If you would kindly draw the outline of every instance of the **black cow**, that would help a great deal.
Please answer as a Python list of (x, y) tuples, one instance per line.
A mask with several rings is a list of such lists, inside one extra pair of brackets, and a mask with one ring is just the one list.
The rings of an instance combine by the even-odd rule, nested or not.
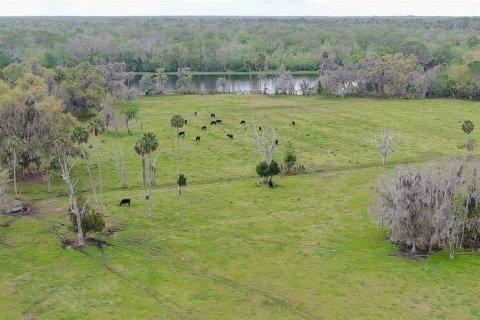
[(262, 127), (260, 127), (262, 126), (258, 127), (259, 131), (262, 131)]
[(212, 113), (211, 116), (211, 118), (215, 118), (216, 117), (215, 114)]
[(180, 131), (178, 134), (179, 138), (180, 136), (185, 137), (185, 131)]
[(215, 125), (218, 123), (216, 121), (212, 121), (211, 120), (210, 125)]
[(197, 112), (195, 110), (194, 115), (197, 116)]
[(295, 121), (292, 121), (292, 125), (295, 126)]
[(206, 126), (202, 126), (201, 130), (207, 130), (207, 127)]
[(275, 142), (276, 145), (278, 145), (278, 139), (276, 139)]
[(243, 125), (241, 124), (245, 125), (246, 124), (245, 120), (241, 120), (240, 124)]
[(119, 205), (122, 206), (126, 206), (126, 205), (130, 206), (131, 202), (131, 199), (122, 199)]
[(217, 124), (221, 124), (222, 122), (222, 120), (218, 119), (216, 121)]
[(200, 141), (200, 136), (196, 136), (196, 137), (195, 141), (198, 142)]
[(188, 120), (186, 118), (184, 121), (184, 124), (187, 124)]
[(233, 140), (233, 134), (227, 134), (227, 137), (231, 140)]

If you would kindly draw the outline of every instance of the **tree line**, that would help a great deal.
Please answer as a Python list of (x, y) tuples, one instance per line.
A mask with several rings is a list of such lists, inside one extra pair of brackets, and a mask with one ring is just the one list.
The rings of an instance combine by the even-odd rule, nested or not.
[(175, 72), (180, 68), (190, 67), (192, 71), (227, 71), (246, 72), (259, 69), (263, 63), (266, 70), (275, 70), (283, 64), (289, 71), (318, 70), (321, 55), (326, 51), (340, 66), (360, 62), (373, 53), (380, 56), (402, 53), (407, 55), (417, 50), (420, 62), (432, 67), (440, 62), (455, 63), (479, 49), (480, 18), (379, 17), (369, 18), (290, 18), (203, 17), (93, 18), (67, 18), (28, 17), (22, 18), (0, 18), (0, 67), (31, 58), (37, 59), (43, 67), (52, 68), (60, 66), (72, 67), (86, 61), (94, 65), (114, 62), (125, 62), (127, 71), (140, 72), (154, 72), (161, 67), (167, 72)]

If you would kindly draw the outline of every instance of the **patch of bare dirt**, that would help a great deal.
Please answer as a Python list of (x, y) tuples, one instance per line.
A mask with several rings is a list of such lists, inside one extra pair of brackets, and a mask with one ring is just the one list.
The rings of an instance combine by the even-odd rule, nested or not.
[[(85, 238), (86, 246), (94, 246), (103, 251), (104, 246), (109, 245), (107, 242), (102, 240), (90, 237)], [(62, 248), (65, 249), (71, 249), (71, 248), (75, 249), (82, 248), (82, 247), (77, 245), (75, 241), (75, 240), (68, 239), (64, 239), (60, 242), (62, 243)]]
[(426, 254), (420, 254), (414, 253), (410, 251), (399, 251), (397, 252), (392, 254), (392, 256), (406, 259), (417, 260), (424, 260), (428, 257), (427, 256)]
[(6, 228), (10, 226), (12, 224), (13, 220), (7, 220), (7, 221), (0, 223), (0, 228)]
[(43, 181), (43, 177), (45, 173), (45, 172), (40, 170), (36, 170), (34, 171), (23, 174), (22, 173), (19, 177), (19, 181), (26, 181), (30, 182), (39, 181)]
[(124, 228), (122, 225), (113, 225), (115, 226), (110, 226), (108, 227), (102, 232), (102, 236), (110, 237), (115, 234), (125, 229)]
[(12, 216), (24, 216), (37, 214), (41, 211), (39, 209), (33, 206), (27, 205), (23, 205), (23, 207), (22, 211), (16, 212), (6, 213), (3, 215)]
[(398, 248), (398, 251), (392, 254), (392, 256), (402, 258), (414, 260), (425, 260), (428, 256), (428, 251), (421, 250), (417, 249), (414, 253), (411, 247), (397, 244)]

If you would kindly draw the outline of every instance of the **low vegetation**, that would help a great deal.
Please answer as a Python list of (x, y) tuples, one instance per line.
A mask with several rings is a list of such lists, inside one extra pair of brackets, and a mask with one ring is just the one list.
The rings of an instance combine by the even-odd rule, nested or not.
[[(455, 259), (451, 260), (448, 237), (433, 243), (429, 254), (431, 238), (414, 233), (415, 252), (408, 256), (422, 261), (395, 258), (401, 246), (411, 251), (413, 243), (384, 219), (384, 231), (379, 231), (366, 212), (378, 202), (371, 194), (378, 176), (385, 175), (395, 181), (394, 167), (402, 163), (407, 177), (414, 180), (417, 167), (426, 186), (440, 184), (463, 161), (464, 151), (457, 146), (466, 140), (461, 125), (467, 118), (474, 123), (480, 121), (477, 103), (458, 100), (379, 100), (226, 94), (210, 96), (143, 97), (134, 101), (139, 113), (130, 124), (131, 136), (123, 126), (102, 134), (81, 145), (69, 144), (73, 151), (71, 178), (79, 178), (75, 196), (85, 196), (91, 209), (99, 211), (88, 176), (90, 168), (99, 201), (97, 139), (102, 171), (105, 230), (87, 231), (86, 246), (79, 250), (62, 249), (61, 243), (75, 239), (66, 210), (70, 205), (60, 168), (53, 166), (51, 193), (41, 179), (21, 178), (17, 181), (18, 195), (24, 203), (36, 209), (33, 214), (21, 216), (4, 215), (0, 216), (0, 244), (1, 274), (0, 305), (6, 318), (20, 318), (26, 315), (42, 319), (62, 317), (87, 318), (95, 317), (141, 318), (162, 316), (176, 318), (233, 318), (238, 317), (275, 319), (282, 318), (387, 318), (394, 314), (400, 317), (461, 318), (467, 315), (478, 316), (475, 286), (478, 255), (471, 253), (478, 245), (474, 232), (475, 210), (465, 211), (466, 200), (472, 206), (469, 187), (476, 165), (476, 153), (472, 150), (462, 170), (462, 183), (456, 183), (452, 211), (460, 217), (453, 249)], [(276, 143), (272, 159), (283, 164), (290, 140), (298, 163), (305, 166), (304, 174), (275, 176), (273, 189), (265, 188), (254, 170), (262, 159), (255, 132), (250, 127), (255, 119), (266, 135), (275, 127)], [(159, 154), (149, 200), (143, 188), (141, 161), (133, 146), (148, 131), (158, 139), (158, 149), (149, 156), (153, 160)], [(382, 125), (396, 133), (398, 147), (383, 167), (371, 135), (380, 132)], [(181, 173), (188, 177), (188, 184), (177, 198), (177, 133), (170, 120), (177, 114), (188, 120), (181, 130)], [(454, 155), (458, 159), (451, 163), (438, 160), (435, 165), (414, 165)], [(208, 126), (212, 113), (223, 120), (221, 124)], [(115, 149), (123, 166), (123, 179), (113, 155)], [(81, 119), (71, 128), (88, 126), (89, 119)], [(9, 181), (7, 198), (13, 198), (13, 181)], [(83, 299), (71, 291), (81, 286)], [(120, 115), (122, 105), (114, 106), (115, 116)], [(41, 301), (32, 305), (32, 291)], [(85, 148), (86, 160), (81, 155), (80, 146)], [(381, 302), (382, 308), (371, 304), (373, 300)], [(233, 141), (226, 137), (226, 132), (234, 134)], [(477, 138), (475, 129), (469, 138)], [(29, 171), (37, 172), (33, 163)]]

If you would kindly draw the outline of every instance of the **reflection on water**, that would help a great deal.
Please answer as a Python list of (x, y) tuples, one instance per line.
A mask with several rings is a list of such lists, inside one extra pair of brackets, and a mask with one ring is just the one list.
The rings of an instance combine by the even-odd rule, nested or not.
[[(252, 73), (252, 76), (246, 75), (232, 75), (230, 78), (230, 82), (227, 75), (193, 75), (191, 89), (196, 92), (203, 93), (210, 93), (218, 91), (223, 91), (217, 80), (222, 77), (226, 79), (226, 86), (224, 90), (225, 92), (238, 93), (249, 93), (261, 90), (262, 92), (265, 85), (265, 80), (262, 78), (261, 85), (257, 75)], [(299, 74), (292, 76), (295, 83), (295, 94), (302, 94), (300, 87), (300, 83), (304, 80), (313, 88), (317, 83), (317, 76), (313, 74)], [(275, 93), (277, 77), (272, 75), (273, 76), (267, 76), (266, 83), (267, 93), (271, 94)], [(177, 80), (176, 75), (168, 75), (167, 93), (173, 93), (175, 90), (175, 84)], [(132, 84), (137, 86), (141, 76), (137, 75)]]

